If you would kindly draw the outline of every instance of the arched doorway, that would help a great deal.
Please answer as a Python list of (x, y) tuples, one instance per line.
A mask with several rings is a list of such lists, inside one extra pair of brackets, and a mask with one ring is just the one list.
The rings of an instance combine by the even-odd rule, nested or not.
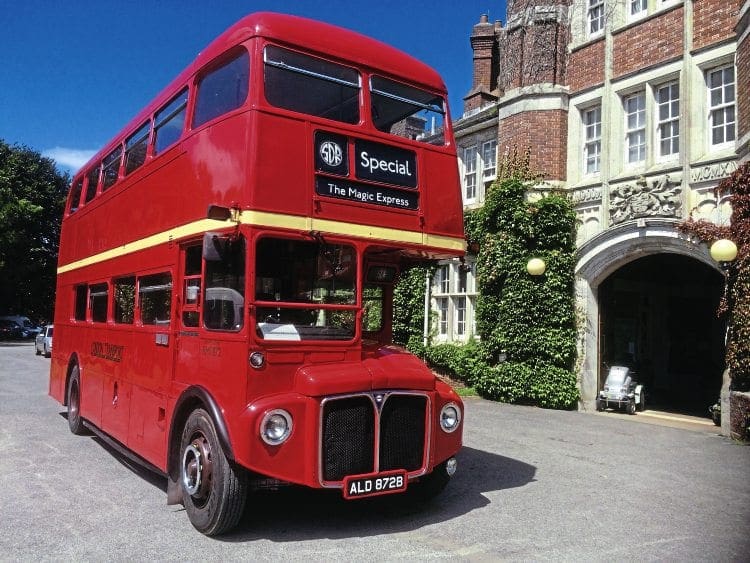
[(623, 364), (635, 369), (638, 381), (645, 385), (650, 407), (691, 414), (705, 414), (708, 405), (713, 404), (719, 396), (724, 366), (724, 344), (725, 324), (715, 317), (723, 286), (723, 279), (720, 273), (695, 259), (680, 254), (653, 254), (629, 262), (608, 276), (598, 287), (600, 325), (599, 352), (600, 363), (599, 384), (601, 388), (608, 366)]
[(633, 360), (649, 388), (649, 403), (679, 412), (705, 413), (708, 406), (717, 399), (721, 383), (724, 353), (724, 329), (715, 314), (723, 287), (722, 273), (710, 256), (707, 247), (680, 234), (677, 228), (679, 219), (648, 218), (613, 227), (595, 236), (579, 247), (576, 269), (576, 301), (583, 320), (579, 350), (579, 373), (582, 409), (593, 410), (596, 396), (606, 375), (605, 363)]

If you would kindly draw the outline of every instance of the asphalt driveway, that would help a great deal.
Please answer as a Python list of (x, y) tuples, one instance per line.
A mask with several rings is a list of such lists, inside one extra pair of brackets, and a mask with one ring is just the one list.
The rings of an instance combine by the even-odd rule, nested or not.
[(69, 433), (62, 408), (46, 395), (49, 360), (34, 355), (33, 346), (0, 346), (0, 483), (3, 513), (0, 523), (0, 560), (176, 560), (205, 561), (248, 560), (381, 561), (437, 559), (479, 560), (688, 561), (747, 561), (750, 548), (750, 449), (719, 436), (715, 427), (695, 425), (677, 428), (645, 422), (648, 417), (552, 411), (493, 403), (476, 398), (466, 400), (465, 446), (459, 457), (459, 471), (443, 495), (427, 505), (392, 497), (346, 502), (337, 494), (291, 488), (254, 494), (237, 532), (217, 539), (203, 537), (192, 528), (181, 507), (167, 506), (164, 479), (130, 464), (93, 437), (76, 437)]

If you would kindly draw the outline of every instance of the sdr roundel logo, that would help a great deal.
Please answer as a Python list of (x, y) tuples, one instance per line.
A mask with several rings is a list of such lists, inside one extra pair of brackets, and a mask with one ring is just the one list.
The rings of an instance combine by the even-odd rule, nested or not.
[(337, 167), (341, 165), (343, 161), (343, 151), (340, 145), (332, 141), (324, 141), (319, 148), (319, 153), (322, 160), (328, 167)]
[(317, 131), (315, 135), (315, 152), (316, 170), (321, 172), (345, 176), (348, 174), (348, 140), (346, 136), (338, 135), (322, 131)]

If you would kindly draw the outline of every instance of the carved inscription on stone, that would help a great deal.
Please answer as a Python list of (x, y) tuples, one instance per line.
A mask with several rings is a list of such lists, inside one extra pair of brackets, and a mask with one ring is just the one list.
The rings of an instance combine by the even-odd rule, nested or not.
[(631, 219), (646, 217), (678, 217), (681, 205), (680, 199), (681, 189), (681, 182), (670, 181), (669, 176), (665, 175), (664, 177), (649, 183), (644, 177), (640, 177), (634, 184), (627, 184), (611, 187), (610, 192), (610, 213), (611, 223), (615, 225)]
[(590, 188), (579, 189), (572, 192), (571, 197), (573, 204), (576, 204), (601, 201), (602, 195), (602, 187), (594, 187)]
[(702, 166), (698, 168), (693, 168), (690, 172), (691, 178), (691, 182), (695, 182), (708, 181), (727, 177), (733, 173), (737, 169), (737, 165), (735, 161), (728, 161)]

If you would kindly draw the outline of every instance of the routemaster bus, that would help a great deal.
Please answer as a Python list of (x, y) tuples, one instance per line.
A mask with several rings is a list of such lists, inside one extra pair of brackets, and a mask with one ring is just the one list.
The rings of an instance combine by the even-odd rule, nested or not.
[(74, 176), (62, 222), (49, 394), (65, 406), (72, 433), (94, 432), (125, 453), (166, 476), (168, 504), (183, 504), (194, 527), (210, 536), (236, 527), (249, 494), (259, 486), (291, 484), (323, 489), (340, 489), (346, 500), (385, 494), (437, 494), (457, 469), (456, 456), (462, 444), (463, 403), (450, 386), (437, 379), (421, 360), (392, 343), (393, 290), (401, 271), (416, 263), (461, 256), (465, 245), (456, 154), (443, 81), (432, 68), (387, 45), (345, 29), (288, 15), (261, 13), (247, 16), (224, 32)]

